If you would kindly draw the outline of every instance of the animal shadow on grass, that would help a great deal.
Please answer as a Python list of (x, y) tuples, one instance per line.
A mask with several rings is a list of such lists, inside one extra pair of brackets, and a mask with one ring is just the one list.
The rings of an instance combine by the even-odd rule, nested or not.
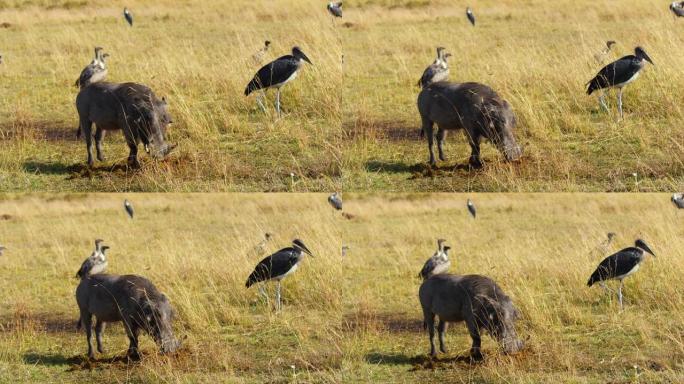
[(464, 363), (468, 365), (478, 364), (470, 358), (470, 356), (464, 355), (442, 358), (433, 358), (426, 354), (422, 354), (414, 356), (410, 356), (403, 354), (389, 354), (373, 352), (366, 355), (365, 360), (369, 363), (373, 364), (396, 365), (411, 365), (410, 371), (442, 369), (450, 368), (455, 363)]
[(38, 174), (57, 175), (66, 175), (67, 179), (86, 178), (96, 177), (100, 174), (127, 174), (138, 171), (138, 169), (130, 167), (126, 164), (116, 164), (107, 166), (95, 167), (88, 167), (86, 164), (80, 163), (69, 165), (59, 162), (47, 162), (29, 161), (24, 163), (24, 167), (25, 171)]
[(371, 161), (366, 163), (366, 170), (370, 172), (397, 173), (410, 173), (411, 175), (408, 179), (431, 178), (441, 176), (447, 176), (457, 171), (469, 172), (474, 171), (469, 164), (458, 164), (450, 166), (448, 165), (440, 166), (431, 166), (426, 163), (419, 163), (411, 165), (405, 163), (395, 162)]
[(68, 366), (67, 371), (90, 370), (106, 366), (118, 366), (125, 367), (132, 363), (139, 362), (131, 359), (125, 355), (113, 356), (113, 357), (90, 360), (84, 355), (79, 355), (68, 357), (61, 354), (52, 354), (26, 353), (23, 358), (25, 363), (34, 365), (53, 366)]

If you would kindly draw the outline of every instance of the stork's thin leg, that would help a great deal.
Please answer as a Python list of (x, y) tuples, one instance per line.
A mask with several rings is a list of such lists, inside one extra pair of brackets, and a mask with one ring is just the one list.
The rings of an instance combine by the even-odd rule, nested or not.
[(623, 310), (623, 293), (622, 295), (623, 280), (620, 280), (620, 285), (618, 289), (618, 295), (620, 307), (620, 310)]
[(262, 110), (265, 114), (266, 113), (266, 109), (263, 103), (263, 99), (265, 98), (265, 93), (263, 90), (259, 92), (256, 99), (259, 106)]
[(281, 284), (280, 280), (277, 281), (276, 290), (276, 311), (280, 311), (281, 309)]
[(606, 293), (612, 293), (615, 292), (608, 287), (607, 286), (604, 281), (599, 282), (599, 284), (602, 288), (603, 288)]
[(276, 98), (276, 108), (278, 116), (279, 117), (281, 116), (281, 112), (280, 95), (280, 88), (277, 89)]
[(605, 92), (602, 91), (601, 95), (599, 96), (599, 100), (600, 106), (604, 108), (608, 113), (609, 111), (609, 109), (605, 100)]
[(268, 306), (270, 301), (264, 286), (265, 284), (265, 283), (260, 285), (259, 290), (260, 293), (265, 299)]
[(619, 113), (621, 120), (623, 117), (623, 110), (622, 95), (623, 89), (621, 88), (619, 88), (618, 93), (618, 107)]

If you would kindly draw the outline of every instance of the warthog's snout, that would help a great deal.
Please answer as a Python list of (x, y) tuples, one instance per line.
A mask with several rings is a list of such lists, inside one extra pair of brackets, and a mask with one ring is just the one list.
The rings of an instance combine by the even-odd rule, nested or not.
[(180, 340), (173, 338), (174, 339), (163, 340), (161, 344), (161, 348), (160, 349), (162, 354), (171, 353), (172, 353), (176, 351), (181, 347), (182, 343)]
[(507, 161), (515, 161), (519, 160), (523, 153), (522, 149), (519, 145), (515, 144), (507, 146), (503, 149), (504, 155)]
[(514, 338), (512, 338), (504, 341), (503, 346), (504, 352), (507, 354), (514, 354), (518, 352), (523, 349), (524, 345), (525, 344), (523, 340)]
[(168, 154), (172, 152), (174, 148), (178, 145), (170, 145), (166, 143), (162, 144), (162, 145), (155, 147), (152, 153), (153, 156), (159, 159), (166, 157)]

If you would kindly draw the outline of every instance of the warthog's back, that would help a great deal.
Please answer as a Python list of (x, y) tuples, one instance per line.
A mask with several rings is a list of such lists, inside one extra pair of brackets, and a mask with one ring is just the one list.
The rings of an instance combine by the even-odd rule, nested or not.
[(478, 118), (483, 110), (493, 108), (510, 109), (509, 105), (491, 88), (483, 84), (472, 82), (462, 83), (438, 82), (425, 87), (418, 96), (418, 108), (421, 115), (436, 123), (444, 129), (457, 129), (462, 128), (462, 119)]
[(432, 276), (423, 283), (418, 291), (422, 307), (438, 315), (441, 319), (452, 322), (463, 321), (467, 315), (473, 311), (473, 306), (476, 306), (473, 300), (479, 297), (484, 297), (502, 302), (509, 302), (510, 300), (493, 280), (487, 277), (479, 275), (459, 275), (442, 274)]
[(104, 322), (122, 321), (122, 313), (129, 311), (129, 316), (140, 310), (140, 303), (148, 299), (154, 301), (160, 298), (161, 294), (150, 281), (140, 276), (132, 275), (116, 275), (98, 274), (82, 279), (76, 290), (76, 296), (79, 307), (85, 309)]

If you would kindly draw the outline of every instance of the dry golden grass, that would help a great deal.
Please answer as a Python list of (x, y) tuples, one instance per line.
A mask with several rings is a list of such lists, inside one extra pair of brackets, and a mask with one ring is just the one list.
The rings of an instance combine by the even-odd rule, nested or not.
[[(405, 195), (347, 195), (348, 211), (360, 213), (345, 229), (345, 238), (353, 249), (344, 271), (355, 281), (345, 295), (345, 309), (351, 334), (345, 336), (346, 361), (353, 381), (377, 382), (552, 383), (650, 383), (681, 382), (684, 360), (682, 274), (684, 270), (681, 214), (670, 205), (667, 195), (639, 194), (496, 194), (460, 195), (451, 194)], [(502, 356), (490, 337), (483, 338), (486, 362), (473, 366), (457, 360), (469, 350), (470, 340), (464, 324), (452, 325), (447, 334), (447, 346), (452, 353), (431, 364), (426, 357), (429, 347), (427, 334), (422, 330), (422, 315), (417, 296), (419, 284), (417, 275), (423, 263), (434, 251), (437, 237), (446, 238), (451, 246), (452, 273), (483, 274), (495, 279), (523, 313), (518, 329), (523, 337), (530, 337), (527, 350), (516, 356)], [(600, 260), (610, 253), (631, 245), (638, 236), (651, 244), (658, 258), (648, 258), (639, 272), (625, 281), (626, 309), (619, 313), (616, 299), (603, 294), (599, 287), (587, 288), (586, 281)], [(466, 197), (471, 197), (478, 209), (478, 218), (473, 220), (466, 209)], [(617, 237), (611, 246), (602, 251), (600, 246), (608, 232), (617, 232)]]
[[(37, 382), (192, 382), (339, 381), (342, 356), (340, 327), (343, 289), (347, 285), (339, 261), (340, 231), (337, 227), (338, 217), (333, 218), (323, 195), (247, 195), (235, 194), (187, 195), (165, 194), (143, 195), (96, 195), (5, 196), (0, 203), (0, 211), (6, 220), (0, 221), (0, 237), (8, 249), (0, 259), (0, 291), (3, 295), (0, 310), (0, 381)], [(178, 336), (187, 337), (183, 351), (172, 357), (158, 356), (153, 342), (146, 335), (142, 339), (143, 363), (129, 365), (115, 358), (125, 355), (127, 339), (120, 324), (109, 326), (105, 334), (106, 355), (98, 356), (98, 362), (87, 364), (83, 358), (86, 348), (84, 335), (75, 328), (78, 312), (73, 293), (78, 281), (73, 277), (83, 259), (89, 255), (94, 237), (101, 237), (112, 247), (109, 253), (109, 272), (120, 274), (134, 273), (148, 277), (170, 298), (178, 313), (175, 329)], [(317, 257), (304, 260), (300, 270), (283, 284), (284, 312), (275, 315), (260, 298), (257, 288), (246, 289), (244, 283), (251, 270), (263, 256), (250, 253), (266, 231), (274, 233), (274, 238), (267, 246), (269, 253), (288, 245), (294, 237), (300, 237)], [(124, 212), (122, 201), (127, 196), (136, 208), (136, 218), (131, 221)], [(268, 288), (273, 299), (274, 287)]]
[[(0, 378), (21, 382), (298, 382), (637, 383), (681, 382), (684, 357), (684, 299), (680, 291), (684, 269), (682, 215), (669, 204), (667, 195), (547, 194), (470, 194), (478, 209), (478, 219), (472, 220), (465, 209), (466, 195), (345, 195), (351, 220), (332, 215), (323, 195), (166, 194), (144, 195), (97, 195), (5, 196), (0, 204), (0, 241), (9, 248), (0, 261), (0, 290), (4, 299), (0, 311)], [(169, 296), (179, 315), (175, 325), (178, 336), (187, 337), (182, 352), (168, 357), (158, 356), (149, 337), (143, 337), (143, 362), (129, 365), (118, 359), (128, 346), (120, 324), (110, 326), (105, 335), (106, 354), (93, 363), (84, 362), (85, 336), (74, 329), (78, 313), (73, 294), (77, 282), (72, 275), (90, 251), (94, 237), (103, 237), (110, 246), (110, 273), (137, 273), (148, 277)], [(463, 324), (451, 325), (446, 341), (451, 353), (432, 362), (426, 358), (429, 346), (416, 293), (420, 283), (416, 276), (425, 259), (433, 252), (436, 237), (446, 237), (452, 247), (452, 272), (485, 274), (497, 280), (523, 313), (518, 332), (529, 339), (527, 351), (515, 356), (502, 356), (489, 336), (484, 338), (485, 363), (472, 366), (458, 360), (471, 344)], [(301, 269), (284, 282), (285, 312), (275, 315), (260, 299), (256, 289), (244, 289), (244, 280), (260, 257), (249, 253), (265, 230), (276, 234), (269, 251), (276, 250), (297, 236), (303, 239), (317, 256), (304, 260)], [(609, 253), (630, 245), (637, 236), (645, 239), (659, 257), (647, 259), (639, 272), (625, 281), (626, 309), (620, 313), (616, 301), (596, 287), (586, 288), (586, 280), (599, 261)], [(132, 222), (124, 215), (122, 199), (131, 198), (138, 214)], [(615, 243), (603, 250), (599, 247), (609, 230), (618, 234)], [(345, 259), (339, 254), (342, 243), (352, 247)]]
[[(666, 1), (646, 0), (618, 3), (607, 1), (482, 0), (471, 4), (477, 18), (477, 27), (471, 27), (465, 16), (466, 3), (443, 0), (351, 0), (346, 3), (345, 21), (349, 23), (341, 32), (345, 57), (345, 91), (343, 97), (345, 142), (343, 172), (346, 189), (356, 191), (662, 191), (680, 187), (684, 178), (681, 120), (684, 55), (679, 48), (684, 44), (682, 20), (673, 20)], [(510, 102), (518, 118), (517, 137), (527, 153), (520, 164), (502, 164), (502, 156), (488, 144), (483, 145), (486, 170), (475, 172), (451, 168), (456, 164), (465, 164), (471, 151), (462, 134), (452, 134), (447, 138), (446, 161), (437, 172), (426, 172), (427, 143), (419, 139), (420, 119), (416, 106), (417, 82), (426, 66), (431, 63), (437, 45), (444, 46), (455, 55), (450, 59), (451, 81), (477, 81), (491, 86)], [(635, 46), (643, 45), (657, 66), (648, 66), (638, 81), (625, 89), (625, 121), (616, 123), (615, 94), (611, 92), (612, 113), (598, 112), (598, 101), (584, 93), (584, 86), (601, 68), (593, 56), (610, 39), (617, 41), (611, 60), (632, 53)], [(636, 186), (632, 175), (638, 173), (640, 182)]]
[[(0, 72), (0, 190), (88, 191), (307, 191), (339, 189), (341, 65), (341, 44), (322, 6), (314, 0), (280, 2), (277, 8), (269, 1), (131, 1), (127, 3), (135, 18), (134, 27), (130, 29), (123, 19), (121, 6), (105, 1), (0, 1), (0, 21), (11, 24), (0, 32), (0, 52), (5, 57)], [(109, 160), (92, 171), (85, 169), (85, 144), (74, 137), (78, 119), (74, 104), (77, 89), (72, 86), (81, 69), (90, 61), (94, 45), (102, 45), (110, 54), (108, 80), (116, 82), (133, 81), (149, 85), (158, 95), (168, 97), (175, 124), (170, 128), (169, 141), (179, 144), (177, 151), (165, 162), (155, 162), (144, 156), (143, 171), (131, 172), (116, 166), (125, 165), (128, 150), (120, 132), (110, 133), (105, 140), (105, 154)], [(282, 101), (286, 115), (277, 120), (274, 113), (264, 114), (257, 107), (253, 97), (244, 97), (244, 88), (258, 68), (251, 57), (266, 39), (273, 41), (267, 60), (289, 53), (292, 46), (299, 45), (315, 64), (305, 67), (296, 81), (284, 88)]]

